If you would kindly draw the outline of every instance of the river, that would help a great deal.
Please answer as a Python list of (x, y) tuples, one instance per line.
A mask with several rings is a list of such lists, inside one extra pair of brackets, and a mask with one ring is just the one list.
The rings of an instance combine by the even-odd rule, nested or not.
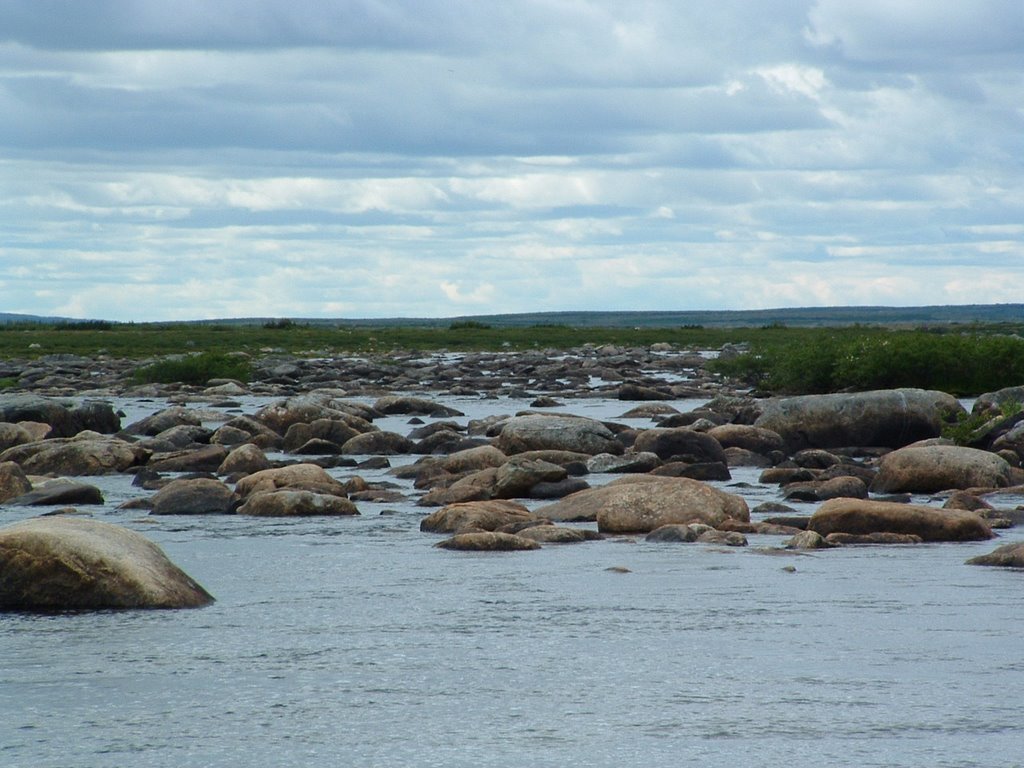
[[(994, 549), (995, 542), (847, 548), (803, 554), (778, 551), (785, 537), (751, 536), (749, 548), (656, 544), (624, 537), (518, 553), (468, 554), (435, 549), (437, 538), (417, 530), (425, 510), (410, 503), (361, 506), (359, 518), (282, 520), (235, 517), (157, 518), (115, 509), (118, 502), (142, 493), (124, 477), (92, 478), (108, 498), (95, 516), (143, 531), (218, 599), (200, 610), (0, 616), (0, 765), (10, 768), (285, 766), (736, 766), (1021, 766), (1024, 741), (1023, 573), (964, 565), (965, 559)], [(724, 487), (757, 502), (779, 498), (778, 488), (758, 485), (756, 471), (739, 471)], [(472, 417), (520, 409), (521, 401), (447, 399)], [(624, 403), (585, 399), (563, 410), (605, 418), (622, 414)], [(0, 506), (2, 524), (42, 512)], [(160, 404), (123, 402), (130, 417)], [(407, 431), (407, 417), (390, 417), (381, 427)], [(1024, 536), (1010, 529), (1000, 543)]]

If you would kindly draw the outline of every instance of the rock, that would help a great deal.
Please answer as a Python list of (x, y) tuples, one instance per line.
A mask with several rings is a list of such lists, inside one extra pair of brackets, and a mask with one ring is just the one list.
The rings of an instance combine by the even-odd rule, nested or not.
[(581, 453), (591, 456), (601, 453), (621, 454), (624, 449), (615, 436), (605, 425), (592, 419), (568, 416), (544, 415), (528, 415), (510, 418), (504, 425), (497, 440), (497, 448), (509, 455), (535, 450), (563, 450)]
[(738, 547), (748, 546), (748, 541), (745, 535), (736, 531), (730, 531), (710, 530), (702, 533), (697, 537), (697, 542), (702, 543)]
[(942, 445), (906, 447), (888, 454), (882, 458), (878, 474), (870, 487), (872, 491), (878, 493), (908, 492), (929, 493), (946, 490), (979, 487), (989, 488), (1004, 487), (1010, 485), (1011, 467), (1004, 459), (992, 453), (972, 448)]
[(414, 443), (404, 436), (391, 432), (375, 431), (357, 435), (346, 442), (342, 447), (342, 455), (393, 455), (411, 453), (416, 449)]
[(89, 519), (66, 516), (51, 516), (23, 521), (0, 529), (0, 610), (43, 612), (70, 610), (86, 610), (199, 607), (214, 602), (209, 593), (171, 562), (159, 548), (140, 534), (125, 528)]
[(659, 527), (653, 530), (645, 536), (645, 541), (659, 543), (688, 543), (696, 541), (698, 537), (697, 533), (691, 526), (684, 524), (667, 524)]
[(843, 476), (824, 480), (786, 485), (783, 490), (785, 500), (808, 501), (822, 501), (833, 498), (857, 498), (866, 499), (868, 495), (868, 489), (866, 485), (860, 478), (849, 476)]
[(499, 467), (507, 461), (509, 456), (491, 445), (486, 445), (460, 451), (450, 454), (441, 461), (441, 466), (446, 472), (457, 473), (478, 470), (490, 467)]
[(220, 475), (243, 474), (250, 474), (271, 468), (271, 464), (263, 451), (256, 445), (245, 443), (230, 451), (216, 470), (216, 474)]
[(421, 520), (420, 530), (425, 532), (442, 533), (455, 533), (469, 529), (492, 531), (511, 524), (537, 519), (526, 507), (508, 500), (482, 500), (448, 505), (434, 512)]
[(223, 444), (210, 444), (198, 448), (164, 453), (154, 453), (147, 464), (149, 468), (159, 472), (215, 472), (227, 458), (228, 450)]
[(96, 505), (105, 503), (101, 490), (92, 485), (62, 478), (47, 481), (34, 487), (24, 494), (12, 499), (7, 502), (10, 506), (52, 506), (75, 505)]
[(785, 444), (781, 436), (775, 431), (749, 425), (733, 424), (725, 424), (709, 429), (707, 434), (714, 438), (724, 449), (733, 448), (741, 448), (766, 457), (774, 451), (785, 451)]
[(724, 449), (727, 460), (727, 466), (731, 468), (738, 467), (744, 467), (767, 468), (772, 466), (774, 462), (771, 458), (758, 453), (741, 448), (735, 447), (729, 447)]
[(494, 498), (494, 492), (498, 468), (487, 468), (465, 475), (446, 486), (442, 485), (434, 487), (416, 503), (420, 506), (440, 506), (473, 501), (485, 501)]
[(675, 399), (671, 392), (661, 390), (631, 382), (626, 382), (621, 384), (618, 390), (618, 399), (625, 401), (662, 401)]
[(237, 510), (238, 515), (245, 515), (265, 517), (330, 516), (345, 516), (358, 515), (359, 511), (353, 503), (345, 497), (303, 490), (280, 489), (282, 490), (256, 492), (248, 496), (247, 500)]
[(234, 494), (230, 488), (218, 480), (206, 478), (174, 479), (158, 491), (151, 499), (151, 515), (184, 515), (227, 514), (232, 513), (235, 500)]
[(73, 438), (49, 439), (12, 447), (0, 454), (0, 462), (15, 461), (27, 474), (78, 475), (98, 475), (121, 472), (145, 463), (151, 455), (145, 449), (117, 438), (104, 436), (91, 432), (83, 432)]
[(867, 534), (858, 534), (839, 532), (829, 533), (825, 540), (829, 546), (857, 545), (897, 545), (918, 544), (923, 542), (922, 536), (914, 534), (905, 534), (889, 532), (875, 532)]
[(580, 543), (590, 540), (582, 531), (576, 529), (552, 525), (536, 525), (518, 531), (516, 535), (543, 544), (565, 544)]
[(685, 427), (679, 428), (657, 428), (641, 431), (637, 436), (632, 449), (637, 452), (652, 452), (663, 460), (684, 461), (689, 464), (718, 462), (724, 465), (728, 462), (722, 447), (717, 440), (708, 434)]
[(829, 448), (849, 446), (880, 446), (898, 448), (922, 439), (939, 436), (944, 419), (948, 414), (963, 413), (963, 409), (955, 398), (943, 392), (915, 389), (896, 389), (846, 394), (809, 395), (771, 400), (763, 404), (763, 411), (753, 424), (758, 427), (775, 431), (785, 442), (787, 451), (793, 452), (806, 448)]
[(412, 414), (442, 418), (447, 417), (456, 417), (465, 416), (462, 412), (427, 399), (402, 395), (382, 397), (375, 402), (373, 408), (381, 413), (390, 415), (395, 414)]
[(283, 436), (292, 425), (298, 423), (312, 423), (320, 419), (339, 420), (348, 424), (361, 433), (377, 430), (367, 419), (353, 413), (351, 408), (346, 409), (345, 404), (336, 402), (328, 396), (306, 394), (270, 404), (260, 409), (255, 416), (255, 420), (265, 425), (278, 434)]
[(672, 406), (662, 402), (652, 402), (637, 406), (623, 413), (620, 418), (634, 419), (645, 418), (652, 418), (679, 414), (679, 410)]
[(586, 462), (588, 471), (594, 473), (646, 473), (658, 467), (662, 463), (657, 455), (651, 452), (630, 452), (619, 455), (604, 453), (591, 457)]
[(570, 495), (553, 504), (539, 508), (535, 514), (557, 522), (596, 521), (601, 532), (612, 533), (647, 533), (664, 524), (702, 522), (713, 526), (729, 518), (749, 520), (749, 511), (745, 502), (741, 497), (726, 493), (697, 481), (684, 478), (661, 478), (644, 475), (623, 477), (603, 487), (593, 488)]
[(676, 461), (672, 461), (654, 469), (649, 473), (654, 476), (666, 477), (686, 478), (703, 481), (727, 481), (731, 479), (731, 474), (727, 465), (721, 462), (708, 462), (688, 463)]
[(567, 477), (561, 480), (552, 482), (548, 481), (539, 482), (531, 487), (528, 496), (532, 499), (540, 499), (544, 500), (559, 499), (582, 490), (587, 490), (590, 486), (584, 479), (577, 477)]
[(209, 444), (212, 435), (212, 431), (202, 426), (184, 425), (171, 427), (148, 439), (140, 440), (138, 444), (154, 452), (171, 451), (193, 447), (204, 444)]
[(535, 541), (519, 535), (487, 531), (477, 531), (458, 534), (451, 538), (437, 543), (435, 547), (445, 549), (467, 551), (520, 551), (540, 549), (541, 545)]
[(951, 510), (940, 510), (924, 506), (857, 499), (832, 499), (824, 503), (812, 514), (807, 528), (824, 536), (834, 533), (844, 533), (862, 535), (879, 532), (916, 535), (925, 541), (964, 541), (990, 539), (993, 535), (988, 525), (974, 513)]
[(244, 477), (236, 483), (235, 491), (243, 501), (254, 493), (272, 491), (282, 489), (297, 489), (329, 494), (343, 497), (347, 495), (347, 489), (345, 485), (331, 476), (320, 466), (313, 464), (298, 464), (285, 467), (264, 470)]
[(18, 463), (8, 461), (0, 464), (0, 505), (11, 499), (18, 497), (31, 491), (33, 486)]
[(0, 422), (16, 423), (25, 421), (46, 423), (52, 427), (47, 437), (56, 438), (70, 438), (84, 431), (92, 431), (102, 434), (111, 434), (120, 430), (120, 420), (109, 403), (86, 401), (79, 406), (31, 394), (0, 395)]
[(496, 469), (492, 497), (505, 499), (529, 496), (531, 489), (540, 482), (559, 482), (567, 477), (567, 472), (563, 467), (546, 461), (525, 459), (515, 456)]
[(0, 451), (6, 450), (7, 448), (32, 442), (37, 439), (42, 439), (45, 435), (36, 438), (26, 427), (20, 424), (15, 424), (3, 422), (0, 425)]
[(336, 419), (318, 419), (310, 423), (301, 422), (290, 425), (285, 433), (283, 445), (285, 451), (298, 453), (312, 440), (321, 440), (340, 447), (361, 433), (344, 421)]
[(794, 536), (783, 545), (787, 549), (806, 550), (823, 549), (833, 546), (827, 542), (825, 538), (815, 531), (804, 530)]
[(966, 561), (967, 564), (1013, 568), (1024, 568), (1024, 542), (1015, 542), (1000, 546), (992, 552), (972, 558)]
[(182, 425), (201, 427), (201, 420), (198, 414), (192, 409), (180, 406), (173, 406), (157, 412), (138, 421), (132, 423), (125, 427), (122, 431), (127, 434), (147, 436), (155, 436), (171, 428)]

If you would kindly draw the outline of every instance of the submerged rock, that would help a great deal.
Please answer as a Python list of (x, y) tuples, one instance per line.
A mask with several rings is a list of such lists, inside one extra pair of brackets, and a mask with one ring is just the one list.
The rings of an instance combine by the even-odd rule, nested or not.
[(1013, 568), (1024, 568), (1024, 542), (1016, 542), (1000, 546), (990, 553), (972, 558), (966, 561), (967, 564)]
[(169, 560), (160, 548), (138, 533), (122, 527), (80, 517), (52, 516), (27, 520), (0, 529), (0, 610), (37, 612), (143, 608), (184, 608), (204, 606), (214, 601), (210, 594)]
[(540, 549), (541, 545), (535, 541), (520, 535), (488, 531), (476, 531), (458, 534), (451, 538), (437, 543), (435, 547), (445, 549), (467, 551), (519, 551)]

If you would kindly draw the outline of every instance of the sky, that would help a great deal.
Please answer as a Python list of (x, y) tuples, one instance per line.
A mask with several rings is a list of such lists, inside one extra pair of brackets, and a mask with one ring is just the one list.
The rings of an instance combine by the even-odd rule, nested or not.
[(1024, 302), (1024, 5), (1018, 0), (292, 0), (0, 0), (0, 312), (128, 321), (261, 317), (318, 318), (435, 317), (540, 311), (745, 309), (840, 305), (900, 306)]

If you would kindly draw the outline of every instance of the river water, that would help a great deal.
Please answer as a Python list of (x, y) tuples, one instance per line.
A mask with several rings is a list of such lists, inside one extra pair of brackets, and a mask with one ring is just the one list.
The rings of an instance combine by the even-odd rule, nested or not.
[[(119, 501), (144, 493), (120, 478), (90, 478), (106, 492), (107, 504), (92, 514), (143, 531), (218, 599), (200, 610), (0, 617), (0, 765), (8, 768), (158, 766), (610, 766), (1021, 766), (1024, 762), (1024, 622), (1024, 574), (963, 564), (1001, 542), (846, 548), (804, 555), (779, 551), (783, 537), (751, 536), (747, 549), (658, 544), (623, 537), (521, 553), (473, 554), (437, 550), (435, 537), (417, 530), (425, 510), (412, 504), (360, 505), (362, 516), (342, 519), (269, 520), (239, 517), (155, 518), (114, 509)], [(780, 496), (749, 470), (720, 485), (748, 497), (751, 505)], [(448, 400), (471, 416), (515, 412), (523, 402)], [(585, 400), (565, 410), (601, 418), (619, 416), (625, 407), (616, 401)], [(4, 524), (39, 512), (0, 506)], [(162, 404), (121, 403), (132, 417)], [(381, 427), (408, 431), (407, 418), (390, 418)], [(1024, 537), (1010, 529), (1001, 541)]]

